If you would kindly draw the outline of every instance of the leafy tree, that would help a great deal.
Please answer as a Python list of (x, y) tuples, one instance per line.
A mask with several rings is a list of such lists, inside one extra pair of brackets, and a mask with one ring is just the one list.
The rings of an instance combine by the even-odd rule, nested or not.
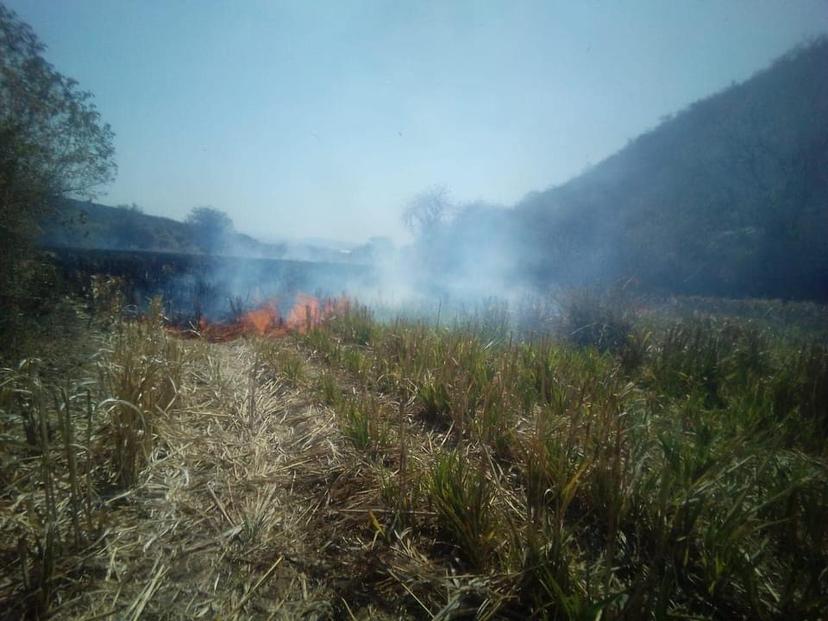
[(49, 213), (50, 206), (58, 196), (93, 197), (95, 188), (112, 180), (115, 173), (113, 134), (109, 126), (101, 121), (89, 92), (81, 90), (75, 81), (62, 75), (41, 56), (45, 49), (31, 28), (12, 11), (0, 3), (0, 306), (7, 310), (13, 296), (17, 298), (25, 294), (23, 284), (32, 265), (30, 252), (38, 221)]
[(225, 212), (209, 206), (194, 207), (187, 217), (186, 222), (190, 226), (196, 244), (203, 252), (212, 253), (221, 252), (227, 246), (228, 235), (234, 231), (233, 222)]
[[(14, 13), (0, 3), (0, 130), (3, 148), (2, 189), (7, 200), (9, 191), (22, 186), (46, 198), (62, 195), (76, 195), (93, 198), (95, 188), (112, 180), (116, 171), (112, 141), (113, 133), (108, 124), (101, 123), (100, 116), (91, 100), (91, 94), (78, 88), (77, 82), (58, 73), (41, 55), (45, 48), (28, 25), (18, 19)], [(10, 207), (4, 199), (4, 210)], [(23, 210), (32, 209), (28, 204)]]

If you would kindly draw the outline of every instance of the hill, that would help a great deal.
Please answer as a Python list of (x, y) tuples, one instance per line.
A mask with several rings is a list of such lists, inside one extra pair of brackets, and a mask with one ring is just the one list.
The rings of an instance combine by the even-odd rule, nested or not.
[(637, 278), (644, 286), (686, 293), (780, 297), (828, 297), (828, 78), (828, 39), (824, 39), (791, 52), (749, 80), (695, 104), (638, 139), (590, 171), (564, 185), (526, 198), (517, 208), (518, 229), (538, 254), (523, 259), (545, 278), (587, 280)]
[(47, 220), (41, 223), (41, 244), (46, 246), (117, 250), (145, 250), (167, 252), (196, 253), (200, 251), (189, 225), (172, 219), (145, 214), (136, 207), (111, 207), (87, 201), (63, 199), (54, 204), (54, 211)]
[(48, 217), (41, 222), (40, 244), (47, 247), (107, 250), (133, 250), (185, 254), (216, 254), (243, 257), (334, 262), (349, 262), (350, 255), (339, 248), (299, 241), (284, 241), (276, 243), (267, 243), (231, 229), (222, 234), (220, 245), (206, 239), (189, 223), (143, 213), (137, 206), (112, 207), (87, 201), (59, 199)]
[[(496, 214), (475, 207), (458, 217), (444, 238), (450, 240), (478, 239), (475, 250), (484, 256), (483, 265), (497, 264), (513, 280), (519, 277), (535, 285), (605, 284), (634, 279), (643, 289), (666, 292), (730, 296), (828, 299), (828, 78), (828, 39), (823, 38), (792, 51), (750, 79), (696, 103), (661, 123), (658, 127), (630, 142), (625, 148), (566, 184), (527, 196), (513, 209)], [(455, 255), (459, 244), (454, 244), (446, 253)], [(495, 232), (495, 243), (485, 243)]]

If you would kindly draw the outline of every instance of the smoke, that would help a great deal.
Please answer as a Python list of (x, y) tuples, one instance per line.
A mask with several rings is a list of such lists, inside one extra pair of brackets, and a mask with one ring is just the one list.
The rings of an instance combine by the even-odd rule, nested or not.
[(445, 189), (439, 186), (418, 195), (408, 204), (405, 214), (407, 221), (414, 222), (414, 242), (401, 248), (385, 247), (383, 251), (372, 253), (371, 269), (374, 277), (368, 286), (352, 292), (357, 298), (392, 315), (402, 314), (434, 319), (439, 314), (444, 318), (468, 317), (493, 306), (523, 307), (538, 293), (524, 269), (526, 262), (514, 210), (482, 202), (458, 204), (451, 202)]
[[(409, 313), (418, 308), (426, 315), (454, 314), (488, 306), (494, 298), (518, 307), (533, 296), (563, 288), (593, 287), (606, 289), (633, 281), (646, 293), (826, 299), (825, 209), (828, 181), (824, 175), (828, 140), (824, 113), (828, 100), (813, 78), (824, 67), (828, 46), (825, 41), (800, 51), (748, 81), (695, 104), (632, 141), (620, 151), (562, 185), (529, 195), (512, 208), (484, 203), (456, 204), (445, 187), (435, 186), (412, 198), (402, 212), (414, 241), (400, 248), (376, 239), (359, 248), (328, 254), (308, 248), (301, 261), (217, 258), (189, 259), (188, 269), (173, 268), (168, 279), (172, 303), (212, 316), (274, 298), (287, 300), (301, 292), (327, 296), (346, 295), (373, 306)], [(211, 208), (195, 208), (187, 222), (203, 252), (253, 255), (259, 242), (238, 234), (226, 214)], [(804, 92), (814, 96), (797, 98), (796, 108), (783, 93)]]

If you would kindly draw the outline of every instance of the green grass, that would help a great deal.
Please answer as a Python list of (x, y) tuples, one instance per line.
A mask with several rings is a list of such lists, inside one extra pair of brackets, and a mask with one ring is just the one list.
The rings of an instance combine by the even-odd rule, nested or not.
[(503, 613), (551, 618), (746, 618), (816, 618), (828, 604), (828, 530), (823, 519), (828, 500), (828, 424), (828, 350), (823, 343), (773, 329), (770, 324), (731, 316), (652, 317), (584, 297), (565, 309), (553, 333), (516, 339), (504, 333), (500, 315), (441, 326), (415, 321), (374, 322), (368, 311), (356, 308), (312, 337), (317, 350), (321, 342), (337, 343), (337, 357), (325, 357), (332, 371), (345, 372), (359, 391), (375, 391), (391, 403), (406, 403), (411, 415), (408, 447), (379, 446), (368, 439), (373, 409), (344, 408), (344, 425), (355, 448), (392, 455), (420, 450), (419, 459), (382, 475), (391, 516), (400, 504), (400, 490), (411, 480), (427, 481), (420, 496), (408, 498), (408, 509), (436, 514), (412, 527), (424, 537), (433, 530), (465, 571), (510, 577), (501, 584)]
[(301, 386), (306, 379), (307, 370), (304, 358), (296, 351), (289, 346), (282, 342), (270, 339), (257, 337), (251, 340), (251, 344), (256, 354), (259, 366), (271, 374), (280, 376), (292, 386)]
[(381, 406), (373, 396), (365, 394), (338, 402), (338, 412), (340, 416), (342, 433), (349, 442), (358, 450), (366, 452), (373, 458), (380, 456), (387, 445), (389, 436), (388, 427), (381, 410)]

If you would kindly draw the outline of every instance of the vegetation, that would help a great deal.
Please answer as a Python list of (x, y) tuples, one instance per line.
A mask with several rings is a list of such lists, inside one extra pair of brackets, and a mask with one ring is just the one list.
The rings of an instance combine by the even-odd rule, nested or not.
[(147, 250), (165, 252), (196, 253), (198, 249), (189, 228), (185, 224), (170, 219), (147, 215), (130, 207), (115, 208), (103, 206), (93, 202), (62, 199), (54, 204), (58, 218), (51, 218), (41, 223), (40, 244), (47, 247), (58, 247)]
[(449, 217), (454, 208), (451, 202), (448, 190), (445, 186), (436, 186), (426, 191), (421, 193), (409, 202), (403, 213), (403, 222), (411, 233), (429, 240), (436, 234), (440, 227)]
[(86, 249), (67, 249), (55, 248), (50, 251), (51, 265), (67, 290), (90, 292), (99, 280), (109, 278), (117, 279), (128, 304), (144, 309), (149, 298), (163, 296), (167, 316), (173, 322), (185, 325), (205, 317), (223, 319), (248, 309), (265, 298), (271, 297), (286, 302), (298, 292), (309, 291), (339, 292), (341, 287), (358, 286), (371, 281), (372, 273), (362, 266), (268, 259), (227, 257), (209, 255)]
[(40, 221), (41, 232), (37, 241), (45, 247), (58, 247), (165, 252), (193, 254), (217, 254), (279, 258), (285, 254), (287, 248), (282, 244), (266, 244), (234, 230), (225, 213), (212, 208), (195, 208), (186, 222), (145, 214), (136, 206), (111, 207), (88, 201), (63, 199), (52, 202), (54, 214)]
[(18, 329), (20, 318), (31, 314), (44, 304), (54, 287), (53, 274), (41, 264), (33, 246), (39, 221), (49, 212), (52, 200), (65, 195), (90, 195), (97, 186), (110, 180), (114, 174), (112, 131), (101, 120), (88, 92), (80, 90), (75, 81), (62, 75), (42, 58), (44, 47), (28, 25), (19, 20), (13, 12), (0, 3), (0, 338), (6, 339)]
[[(365, 307), (356, 306), (305, 334), (274, 340), (257, 337), (217, 345), (174, 335), (165, 328), (159, 299), (139, 321), (124, 314), (117, 282), (97, 281), (89, 319), (78, 306), (60, 342), (36, 345), (28, 358), (6, 361), (0, 382), (5, 499), (0, 518), (7, 569), (0, 590), (1, 607), (14, 617), (70, 616), (97, 609), (98, 593), (106, 593), (115, 617), (159, 614), (186, 596), (189, 614), (204, 609), (216, 575), (226, 576), (209, 605), (215, 614), (266, 616), (283, 607), (297, 615), (314, 608), (331, 618), (352, 612), (375, 618), (463, 615), (484, 618), (660, 618), (818, 618), (828, 603), (828, 534), (822, 518), (828, 498), (828, 355), (823, 332), (772, 329), (773, 322), (710, 313), (654, 312), (639, 300), (611, 301), (586, 293), (563, 301), (563, 315), (505, 324), (503, 307), (437, 324), (401, 319), (378, 323)], [(126, 585), (112, 575), (115, 566), (140, 578)], [(174, 579), (186, 556), (197, 570)], [(315, 575), (310, 597), (294, 585)], [(175, 543), (183, 519), (188, 533), (184, 548)], [(765, 315), (799, 310), (765, 304)], [(226, 564), (231, 558), (249, 568), (249, 574)]]
[(194, 240), (203, 252), (210, 254), (219, 254), (228, 250), (232, 243), (231, 237), (234, 233), (233, 222), (226, 213), (211, 207), (204, 206), (193, 208), (186, 219), (186, 223), (190, 228)]
[[(122, 323), (112, 311), (120, 312), (117, 289), (108, 288), (98, 300), (97, 331), (83, 325), (81, 309), (76, 307), (74, 317), (49, 316), (54, 326), (68, 328), (68, 333), (50, 344), (49, 358), (28, 357), (0, 370), (0, 406), (3, 440), (2, 479), (5, 505), (0, 523), (6, 567), (1, 595), (4, 618), (44, 618), (54, 605), (55, 593), (69, 587), (75, 575), (84, 575), (86, 554), (96, 549), (106, 535), (108, 510), (107, 499), (136, 485), (140, 474), (155, 450), (159, 423), (181, 405), (179, 391), (184, 364), (179, 341), (167, 338), (161, 327), (160, 304), (156, 301), (144, 322)], [(105, 338), (100, 330), (114, 324), (116, 328)], [(89, 363), (97, 344), (99, 351), (93, 363)], [(21, 501), (25, 510), (12, 510)]]
[[(0, 567), (0, 618), (256, 618), (821, 619), (828, 607), (828, 314), (818, 304), (724, 299), (633, 297), (626, 288), (611, 296), (586, 290), (511, 307), (495, 299), (469, 314), (439, 307), (436, 317), (375, 319), (372, 309), (354, 304), (331, 305), (323, 325), (313, 325), (308, 303), (303, 328), (268, 339), (242, 321), (252, 301), (238, 296), (239, 287), (273, 283), (267, 294), (292, 295), (312, 284), (330, 289), (366, 275), (352, 266), (227, 259), (191, 254), (56, 250), (49, 265), (30, 251), (38, 220), (58, 200), (96, 235), (140, 248), (176, 243), (201, 252), (227, 249), (230, 220), (212, 209), (195, 210), (188, 225), (73, 201), (113, 175), (111, 130), (101, 123), (88, 95), (46, 63), (33, 32), (0, 4), (0, 198), (2, 202), (0, 286)], [(822, 40), (783, 59), (753, 80), (700, 103), (569, 185), (529, 198), (513, 215), (479, 204), (446, 225), (447, 196), (439, 187), (413, 201), (407, 213), (428, 272), (449, 277), (459, 262), (438, 250), (453, 240), (478, 251), (472, 257), (502, 279), (517, 268), (536, 284), (636, 278), (645, 290), (779, 294), (788, 297), (825, 298), (825, 99), (821, 76), (828, 44)], [(483, 257), (486, 248), (514, 251), (514, 239), (529, 240), (514, 266), (501, 271)], [(218, 344), (205, 337), (214, 316), (235, 322)], [(802, 100), (774, 98), (795, 88)], [(759, 132), (774, 119), (778, 133)]]
[[(554, 618), (637, 618), (671, 616), (702, 618), (818, 618), (828, 602), (823, 570), (828, 560), (828, 534), (820, 517), (828, 497), (825, 411), (828, 404), (828, 350), (825, 345), (779, 336), (749, 321), (711, 316), (688, 319), (638, 319), (621, 325), (606, 303), (589, 306), (582, 296), (558, 324), (563, 331), (558, 339), (498, 340), (469, 327), (439, 328), (420, 323), (378, 324), (359, 309), (306, 337), (307, 346), (331, 369), (320, 377), (320, 389), (336, 410), (346, 437), (373, 462), (383, 463), (375, 475), (388, 520), (380, 527), (390, 541), (428, 556), (432, 574), (419, 576), (408, 585), (433, 614), (445, 605), (437, 586), (446, 575), (459, 575), (453, 606), (476, 614)], [(388, 406), (365, 408), (356, 441), (353, 403), (332, 397), (332, 376)], [(394, 440), (383, 445), (368, 440), (370, 426), (389, 429)], [(570, 327), (580, 323), (583, 330), (572, 340)], [(354, 350), (364, 362), (353, 365)]]
[(537, 286), (607, 286), (633, 279), (642, 291), (709, 296), (828, 300), (828, 258), (826, 206), (828, 195), (828, 98), (823, 71), (828, 62), (828, 39), (822, 38), (792, 51), (746, 81), (697, 102), (632, 141), (620, 151), (563, 185), (527, 195), (512, 211), (484, 205), (470, 205), (437, 234), (430, 230), (431, 279), (449, 283), (466, 280), (469, 273), (488, 282)]

